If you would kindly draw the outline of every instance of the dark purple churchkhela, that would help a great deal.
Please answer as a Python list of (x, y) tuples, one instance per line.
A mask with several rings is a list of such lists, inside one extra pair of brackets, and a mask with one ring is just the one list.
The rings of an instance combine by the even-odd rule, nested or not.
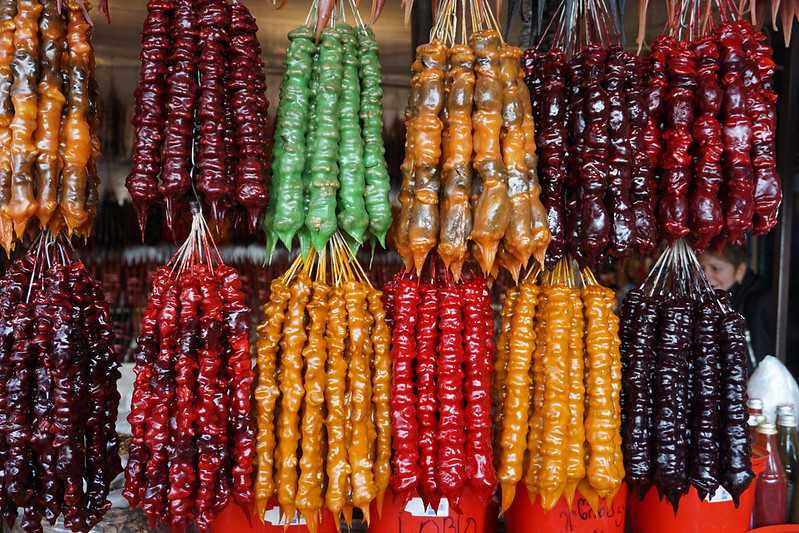
[(13, 263), (0, 281), (4, 296), (0, 309), (0, 425), (0, 471), (3, 477), (0, 487), (0, 502), (3, 520), (11, 525), (19, 509), (21, 528), (28, 532), (41, 532), (43, 518), (52, 524), (63, 513), (64, 526), (73, 531), (87, 531), (99, 522), (111, 505), (107, 498), (111, 481), (121, 472), (116, 424), (119, 395), (116, 388), (119, 360), (113, 348), (113, 338), (107, 305), (103, 299), (103, 291), (71, 249), (61, 238), (54, 240), (47, 234), (34, 243), (28, 253)]
[(721, 399), (723, 424), (721, 435), (721, 465), (722, 471), (721, 484), (732, 496), (737, 506), (740, 495), (754, 478), (751, 462), (751, 446), (746, 424), (746, 405), (747, 365), (746, 361), (747, 351), (744, 334), (745, 326), (743, 317), (739, 313), (729, 312), (721, 320), (719, 330), (719, 342), (721, 350), (721, 373), (722, 379)]
[(659, 334), (656, 345), (657, 363), (654, 386), (655, 398), (654, 466), (654, 483), (662, 496), (666, 497), (676, 510), (679, 498), (687, 492), (689, 487), (687, 465), (688, 442), (686, 436), (688, 409), (689, 366), (688, 362), (691, 346), (691, 337), (693, 317), (693, 301), (684, 297), (675, 297), (661, 305)]
[(699, 305), (694, 327), (693, 368), (692, 384), (693, 392), (692, 440), (691, 444), (692, 454), (689, 466), (689, 479), (702, 499), (714, 494), (719, 485), (720, 466), (719, 459), (720, 387), (720, 352), (718, 342), (718, 330), (721, 313), (717, 303), (707, 300)]

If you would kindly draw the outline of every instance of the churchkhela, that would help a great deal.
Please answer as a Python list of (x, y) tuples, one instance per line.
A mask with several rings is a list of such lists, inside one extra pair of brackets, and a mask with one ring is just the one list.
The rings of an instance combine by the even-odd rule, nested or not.
[(701, 499), (714, 494), (720, 485), (731, 495), (736, 505), (753, 478), (750, 443), (746, 423), (747, 348), (744, 336), (745, 324), (741, 315), (731, 309), (727, 295), (713, 290), (706, 278), (693, 250), (684, 240), (680, 240), (665, 250), (642, 284), (628, 293), (622, 305), (621, 349), (625, 364), (623, 372), (624, 403), (624, 459), (628, 483), (642, 498), (651, 485), (677, 509), (681, 497), (693, 486)]
[[(263, 222), (270, 257), (279, 241), (291, 250), (296, 236), (303, 256), (312, 248), (319, 253), (338, 229), (358, 246), (368, 241), (385, 245), (385, 238), (391, 223), (390, 182), (383, 141), (382, 75), (375, 35), (363, 22), (354, 4), (349, 10), (344, 6), (329, 27), (318, 18), (316, 33), (309, 22), (290, 31), (277, 115), (272, 163), (273, 178), (269, 204)], [(347, 10), (352, 12), (355, 26), (346, 23)]]
[(8, 0), (0, 3), (0, 242), (8, 255), (33, 225), (56, 234), (62, 229), (88, 239), (92, 231), (98, 200), (99, 179), (96, 166), (100, 153), (100, 143), (97, 134), (99, 124), (94, 52), (86, 5), (80, 0), (59, 1)]
[(598, 284), (590, 270), (585, 269), (575, 278), (571, 262), (564, 259), (549, 273), (532, 268), (518, 287), (511, 288), (505, 295), (495, 364), (496, 374), (493, 391), (495, 411), (501, 414), (495, 459), (501, 491), (501, 506), (504, 513), (513, 503), (519, 483), (523, 480), (532, 502), (540, 496), (540, 505), (546, 511), (551, 510), (563, 496), (571, 507), (576, 490), (597, 510), (600, 497), (610, 502), (620, 488), (624, 477), (622, 451), (620, 394), (622, 373), (618, 316), (614, 313), (615, 299), (612, 290)]
[[(702, 23), (690, 15), (696, 7), (690, 1), (670, 4), (667, 29), (653, 41), (648, 55), (637, 57), (622, 49), (608, 9), (582, 4), (570, 12), (556, 11), (549, 50), (534, 47), (524, 52), (525, 80), (529, 86), (539, 148), (538, 161), (543, 200), (552, 237), (546, 262), (549, 269), (568, 253), (584, 265), (595, 267), (634, 252), (651, 253), (663, 239), (669, 243), (686, 237), (697, 251), (730, 243), (741, 244), (748, 233), (763, 235), (774, 227), (782, 195), (775, 159), (776, 95), (773, 90), (774, 63), (764, 35), (727, 6), (706, 1), (702, 7), (712, 14)], [(592, 28), (597, 22), (611, 31), (576, 31), (587, 23)]]
[(135, 94), (133, 165), (126, 184), (138, 216), (140, 228), (143, 235), (152, 204), (163, 203), (166, 225), (171, 229), (177, 212), (199, 195), (212, 220), (218, 224), (227, 217), (234, 221), (246, 220), (251, 231), (255, 230), (267, 203), (268, 151), (266, 84), (256, 21), (243, 2), (229, 0), (149, 0), (142, 32), (139, 79)]
[(400, 212), (393, 231), (394, 243), (408, 271), (420, 273), (430, 253), (436, 251), (447, 268), (458, 280), (468, 257), (475, 258), (485, 275), (496, 277), (500, 266), (516, 277), (532, 258), (541, 263), (550, 240), (545, 209), (539, 198), (541, 190), (538, 180), (532, 106), (520, 63), (522, 50), (504, 42), (489, 8), (479, 1), (463, 5), (453, 2), (442, 3), (429, 42), (418, 47), (412, 69), (410, 93), (405, 115), (405, 155), (401, 167)]
[(0, 281), (3, 299), (0, 309), (0, 414), (3, 424), (0, 440), (0, 469), (3, 473), (3, 482), (0, 486), (0, 515), (10, 529), (19, 513), (19, 527), (28, 532), (41, 532), (43, 518), (53, 525), (61, 516), (65, 528), (75, 532), (91, 530), (112, 506), (108, 499), (110, 483), (122, 470), (116, 428), (120, 358), (114, 350), (114, 334), (102, 286), (91, 275), (64, 235), (54, 236), (45, 230), (25, 253), (11, 264)]
[(495, 347), (493, 337), (494, 323), (489, 290), (486, 280), (473, 263), (457, 282), (438, 257), (431, 255), (421, 277), (402, 269), (385, 287), (385, 298), (391, 302), (392, 340), (391, 344), (393, 363), (391, 397), (393, 445), (391, 488), (395, 496), (405, 501), (418, 494), (425, 503), (436, 507), (443, 496), (457, 509), (464, 491), (469, 490), (485, 504), (492, 498), (497, 482), (493, 461), (493, 445), (491, 413), (491, 382)]
[(251, 397), (254, 378), (250, 348), (250, 321), (241, 279), (235, 269), (223, 264), (199, 208), (195, 204), (189, 236), (169, 263), (154, 273), (151, 293), (143, 314), (136, 355), (135, 378), (129, 420), (132, 435), (125, 475), (124, 495), (132, 507), (141, 507), (152, 528), (159, 522), (173, 528), (187, 527), (192, 521), (202, 530), (207, 531), (218, 514), (231, 501), (247, 506), (254, 502), (253, 480), (255, 471), (256, 429), (251, 414)]
[(297, 258), (285, 274), (272, 281), (269, 300), (264, 309), (265, 321), (258, 327), (257, 356), (258, 379), (255, 394), (258, 427), (257, 440), (257, 473), (255, 485), (255, 514), (262, 522), (271, 498), (275, 497), (283, 517), (290, 522), (299, 511), (313, 533), (317, 530), (323, 513), (330, 513), (337, 522), (342, 515), (348, 524), (352, 523), (353, 509), (358, 508), (368, 524), (370, 517), (370, 504), (375, 499), (379, 513), (391, 473), (391, 404), (392, 370), (391, 333), (387, 324), (382, 292), (373, 286), (341, 236), (337, 233), (320, 253)]

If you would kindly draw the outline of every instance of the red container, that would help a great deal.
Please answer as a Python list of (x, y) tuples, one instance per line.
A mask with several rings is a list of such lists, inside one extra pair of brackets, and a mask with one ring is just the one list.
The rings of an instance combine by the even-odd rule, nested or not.
[(406, 533), (410, 532), (427, 533), (431, 532), (462, 533), (495, 533), (498, 508), (493, 502), (486, 506), (467, 488), (464, 492), (460, 502), (461, 512), (456, 512), (444, 499), (435, 514), (425, 514), (421, 498), (414, 498), (405, 505), (388, 489), (384, 498), (382, 514), (378, 516), (376, 503), (373, 502), (370, 511), (371, 522), (369, 529), (369, 533)]
[[(279, 509), (276, 502), (270, 502), (264, 524), (253, 515), (249, 517), (242, 507), (234, 503), (229, 504), (218, 516), (211, 527), (212, 533), (308, 533), (309, 531), (305, 524), (291, 524), (287, 526), (279, 524)], [(321, 522), (317, 533), (337, 533), (338, 529), (331, 513), (325, 509), (322, 514)]]
[[(675, 514), (671, 505), (665, 498), (660, 502), (656, 488), (651, 488), (642, 501), (636, 494), (631, 494), (628, 503), (632, 533), (731, 533), (745, 533), (750, 530), (755, 491), (755, 480), (741, 495), (739, 508), (735, 508), (730, 495), (712, 498), (718, 501), (700, 501), (696, 491), (692, 486), (687, 494), (680, 499), (678, 512)], [(753, 458), (753, 469), (756, 476), (760, 474), (765, 466), (765, 456)]]
[(518, 486), (514, 501), (506, 514), (507, 532), (537, 531), (551, 533), (623, 533), (625, 525), (625, 511), (627, 496), (627, 486), (624, 482), (609, 506), (602, 500), (598, 513), (594, 511), (589, 503), (577, 491), (570, 510), (565, 499), (561, 498), (553, 509), (546, 511), (542, 508), (538, 499), (531, 504), (526, 486), (522, 483)]

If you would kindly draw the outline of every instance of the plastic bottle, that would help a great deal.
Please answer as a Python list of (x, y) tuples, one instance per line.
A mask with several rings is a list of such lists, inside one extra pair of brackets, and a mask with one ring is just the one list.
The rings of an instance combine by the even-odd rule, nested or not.
[(753, 521), (755, 528), (786, 523), (787, 515), (787, 482), (777, 445), (777, 430), (775, 425), (770, 423), (763, 423), (758, 428), (758, 447), (764, 450), (767, 455), (765, 470), (756, 479), (755, 503)]

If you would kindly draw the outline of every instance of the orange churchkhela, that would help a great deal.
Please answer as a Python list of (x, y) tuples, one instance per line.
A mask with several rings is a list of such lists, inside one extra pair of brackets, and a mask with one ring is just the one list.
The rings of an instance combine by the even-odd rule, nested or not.
[(316, 531), (323, 512), (329, 512), (338, 520), (342, 515), (351, 524), (353, 509), (357, 507), (368, 521), (371, 501), (378, 500), (378, 510), (389, 481), (391, 452), (391, 419), (389, 407), (391, 380), (390, 334), (380, 292), (372, 286), (341, 236), (336, 232), (322, 253), (298, 257), (285, 274), (272, 283), (272, 293), (265, 309), (265, 321), (258, 329), (258, 383), (255, 394), (258, 417), (258, 469), (255, 485), (255, 507), (258, 518), (262, 521), (270, 499), (276, 493), (282, 516), (292, 519), (298, 511), (305, 518), (311, 531)]
[(539, 497), (544, 510), (551, 510), (563, 496), (571, 506), (576, 489), (595, 509), (600, 498), (613, 499), (625, 476), (621, 447), (620, 414), (621, 358), (613, 291), (598, 284), (590, 270), (584, 269), (576, 279), (570, 259), (563, 258), (553, 269), (542, 274), (533, 268), (518, 287), (508, 291), (503, 309), (497, 373), (499, 384), (495, 386), (496, 411), (501, 411), (498, 468), (502, 491), (502, 512), (512, 504), (525, 465), (524, 479), (531, 501)]

